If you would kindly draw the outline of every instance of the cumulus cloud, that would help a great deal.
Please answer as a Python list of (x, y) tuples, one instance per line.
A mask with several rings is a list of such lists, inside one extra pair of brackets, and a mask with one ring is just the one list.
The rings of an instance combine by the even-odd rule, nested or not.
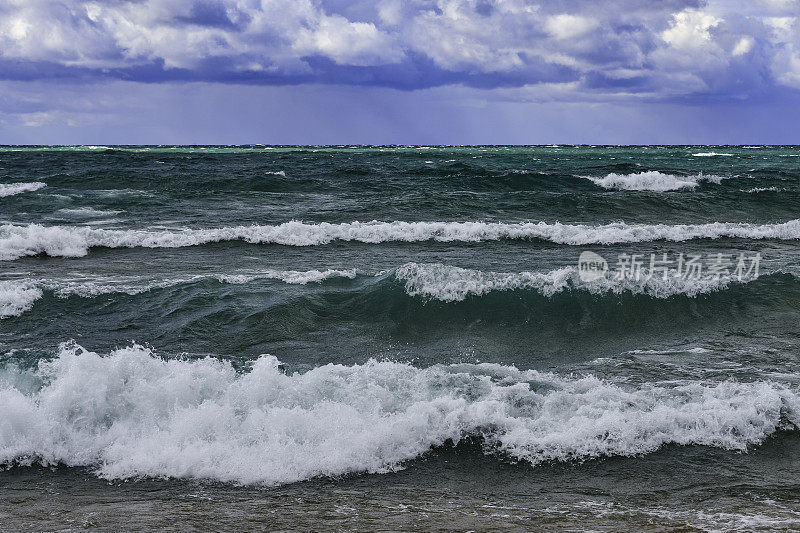
[(548, 32), (557, 39), (569, 39), (578, 37), (587, 33), (594, 29), (599, 25), (597, 21), (591, 18), (563, 13), (562, 14), (551, 16), (546, 20), (545, 25)]
[(800, 6), (799, 0), (666, 0), (652, 3), (633, 0), (148, 0), (6, 0), (0, 3), (0, 77), (9, 80), (51, 79), (104, 80), (114, 79), (151, 82), (178, 80), (282, 85), (306, 83), (373, 85), (409, 89), (458, 84), (480, 88), (569, 87), (570, 98), (625, 97), (645, 99), (669, 99), (707, 95), (736, 98), (754, 96), (777, 87), (800, 88)]

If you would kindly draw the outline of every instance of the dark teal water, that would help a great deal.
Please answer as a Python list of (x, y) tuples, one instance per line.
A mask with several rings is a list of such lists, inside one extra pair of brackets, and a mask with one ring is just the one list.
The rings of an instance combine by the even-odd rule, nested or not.
[[(656, 530), (791, 529), (800, 527), (800, 497), (797, 426), (800, 421), (800, 148), (782, 146), (582, 147), (4, 147), (0, 148), (0, 428), (1, 516), (21, 529), (141, 527), (247, 527), (422, 528), (645, 529)], [(603, 256), (610, 270), (600, 279), (584, 279), (577, 267), (584, 250)], [(624, 276), (622, 258), (635, 254), (642, 262), (641, 277)], [(694, 255), (703, 266), (694, 278), (676, 270)], [(649, 275), (650, 260), (668, 259), (667, 275)], [(750, 267), (758, 256), (758, 273), (737, 271), (738, 262)]]

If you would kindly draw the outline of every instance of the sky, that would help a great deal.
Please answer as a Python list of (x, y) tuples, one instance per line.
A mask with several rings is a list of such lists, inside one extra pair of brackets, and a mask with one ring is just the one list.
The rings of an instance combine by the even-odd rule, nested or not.
[(561, 143), (614, 144), (800, 144), (800, 0), (104, 0), (0, 0), (0, 144), (538, 144)]

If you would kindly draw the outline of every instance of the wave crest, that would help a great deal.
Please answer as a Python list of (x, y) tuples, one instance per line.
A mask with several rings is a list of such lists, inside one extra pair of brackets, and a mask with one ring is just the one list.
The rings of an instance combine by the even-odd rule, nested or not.
[(606, 189), (665, 192), (683, 189), (695, 189), (701, 181), (708, 181), (718, 184), (725, 178), (718, 176), (700, 174), (693, 176), (678, 176), (671, 174), (666, 174), (656, 171), (649, 171), (640, 173), (624, 174), (611, 173), (602, 178), (583, 176), (597, 185)]
[(101, 295), (118, 293), (132, 296), (153, 290), (215, 279), (222, 283), (235, 284), (243, 284), (258, 280), (278, 280), (288, 284), (301, 285), (320, 282), (334, 278), (354, 279), (357, 275), (356, 269), (346, 270), (327, 269), (323, 271), (318, 270), (298, 271), (267, 270), (255, 273), (239, 274), (197, 275), (184, 278), (153, 280), (137, 278), (122, 278), (110, 280), (36, 280), (29, 279), (8, 281), (0, 281), (0, 319), (20, 315), (30, 310), (35, 302), (43, 297), (43, 290), (51, 290), (58, 298), (67, 298), (71, 296), (90, 298)]
[(738, 282), (736, 276), (727, 276), (718, 278), (694, 279), (679, 277), (650, 277), (637, 280), (632, 278), (616, 279), (610, 276), (587, 282), (580, 280), (576, 267), (567, 267), (546, 272), (524, 272), (512, 273), (486, 272), (438, 264), (423, 264), (409, 263), (397, 269), (396, 274), (397, 279), (405, 282), (406, 293), (411, 296), (419, 296), (447, 302), (463, 301), (470, 296), (481, 296), (493, 291), (534, 290), (547, 297), (569, 290), (582, 290), (593, 294), (620, 293), (643, 294), (657, 298), (666, 298), (681, 294), (691, 297), (727, 288), (730, 284)]
[(494, 364), (438, 365), (424, 369), (389, 361), (350, 366), (328, 364), (303, 373), (285, 374), (275, 356), (262, 355), (246, 373), (238, 373), (228, 362), (213, 358), (191, 361), (162, 359), (136, 344), (103, 357), (73, 344), (64, 344), (57, 358), (29, 371), (7, 366), (0, 371), (0, 400), (5, 407), (0, 413), (0, 464), (92, 466), (102, 478), (122, 479), (140, 476), (198, 478), (249, 484), (276, 484), (350, 473), (392, 471), (436, 446), (470, 437), (482, 438), (488, 450), (535, 464), (551, 460), (580, 460), (609, 455), (631, 456), (651, 452), (668, 443), (706, 445), (742, 451), (779, 429), (797, 427), (800, 402), (797, 392), (774, 382), (649, 383), (637, 388), (622, 387), (593, 377), (570, 377)]
[(46, 254), (51, 256), (78, 257), (86, 255), (91, 247), (128, 248), (172, 248), (194, 246), (215, 242), (239, 240), (255, 244), (274, 244), (290, 246), (312, 246), (328, 244), (336, 241), (369, 243), (438, 241), (443, 242), (477, 242), (503, 240), (544, 240), (558, 244), (573, 245), (628, 243), (664, 240), (677, 242), (695, 239), (737, 238), (794, 240), (800, 239), (800, 218), (776, 224), (725, 223), (719, 222), (700, 224), (629, 224), (622, 222), (600, 225), (593, 225), (534, 222), (505, 223), (497, 222), (361, 222), (312, 224), (294, 221), (272, 226), (252, 225), (205, 229), (165, 230), (109, 230), (80, 226), (0, 225), (0, 260), (11, 260), (30, 255)]

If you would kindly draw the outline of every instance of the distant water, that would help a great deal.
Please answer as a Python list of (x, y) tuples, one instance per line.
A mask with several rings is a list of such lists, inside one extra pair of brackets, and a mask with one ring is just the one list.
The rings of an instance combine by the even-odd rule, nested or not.
[[(0, 147), (0, 407), (0, 516), (8, 529), (213, 527), (443, 529), (750, 530), (800, 529), (800, 148), (780, 146), (582, 147), (279, 146), (23, 147)], [(606, 261), (606, 272), (589, 278), (578, 257), (588, 250)]]

